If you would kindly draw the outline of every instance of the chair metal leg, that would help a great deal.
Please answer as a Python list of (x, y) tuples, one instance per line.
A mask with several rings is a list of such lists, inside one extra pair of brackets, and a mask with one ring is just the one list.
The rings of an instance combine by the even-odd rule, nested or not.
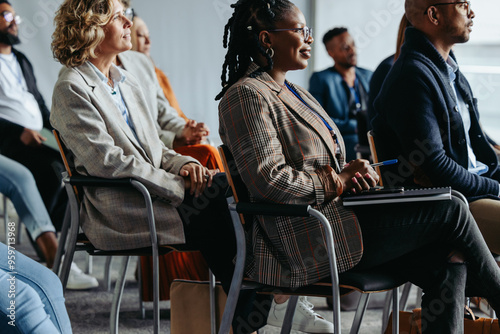
[(9, 219), (8, 215), (7, 202), (7, 198), (4, 194), (3, 196), (3, 211), (4, 221), (5, 239), (5, 244), (8, 244), (8, 225)]
[(209, 286), (210, 308), (210, 316), (211, 330), (211, 334), (215, 334), (217, 333), (216, 314), (216, 304), (215, 285), (216, 287), (215, 277), (211, 271), (210, 269), (209, 272)]
[(153, 323), (154, 334), (159, 334), (160, 326), (160, 310), (159, 305), (160, 299), (159, 276), (159, 264), (158, 247), (156, 246), (153, 250), (153, 290), (154, 294), (153, 295), (153, 301), (154, 303), (153, 307), (153, 311), (154, 325)]
[(352, 326), (350, 332), (350, 334), (355, 334), (359, 333), (359, 329), (366, 310), (370, 296), (370, 293), (362, 293), (359, 300), (357, 309), (354, 317)]
[(141, 316), (142, 319), (145, 319), (145, 311), (143, 291), (142, 278), (142, 270), (141, 265), (142, 257), (140, 256), (138, 257), (137, 266), (138, 273), (139, 299), (139, 309)]
[(420, 307), (422, 300), (422, 296), (423, 292), (421, 288), (419, 287), (417, 287), (416, 302), (417, 307)]
[(86, 253), (85, 263), (84, 272), (89, 275), (92, 274), (93, 268), (93, 258), (87, 254)]
[(324, 228), (327, 245), (330, 267), (330, 271), (332, 286), (333, 319), (334, 333), (341, 333), (341, 310), (340, 303), (339, 280), (337, 268), (336, 253), (335, 255), (334, 241), (332, 229), (330, 223), (322, 213), (317, 210), (313, 209), (309, 206), (308, 213), (319, 220)]
[(112, 256), (106, 256), (105, 262), (104, 273), (104, 277), (105, 289), (106, 291), (110, 291), (111, 283), (111, 277), (110, 272), (111, 268)]
[(153, 311), (154, 321), (153, 326), (154, 334), (158, 334), (160, 329), (160, 319), (159, 298), (160, 300), (159, 291), (160, 293), (159, 284), (159, 258), (158, 243), (156, 231), (155, 221), (153, 213), (153, 207), (151, 197), (148, 190), (144, 185), (132, 179), (131, 183), (135, 188), (141, 192), (144, 198), (147, 210), (149, 230), (150, 230), (150, 235), (152, 251), (153, 263), (153, 294), (154, 300)]
[(392, 334), (398, 334), (399, 332), (399, 288), (394, 288), (396, 289), (393, 289), (393, 311), (392, 326), (393, 324), (392, 330)]
[(23, 227), (22, 222), (19, 217), (17, 225), (16, 241), (16, 244), (21, 244), (23, 241), (22, 234), (23, 236), (22, 229)]
[(130, 256), (120, 256), (120, 266), (117, 280), (115, 286), (110, 316), (110, 334), (118, 334), (119, 316), (120, 305), (122, 297), (126, 279), (126, 274), (130, 259)]
[(385, 329), (387, 328), (390, 315), (390, 311), (389, 311), (392, 305), (392, 302), (393, 290), (389, 291), (387, 291), (387, 292), (384, 303), (382, 318), (382, 325), (381, 334), (385, 334)]
[(240, 291), (242, 283), (245, 261), (246, 256), (245, 243), (245, 234), (240, 219), (239, 215), (236, 211), (236, 204), (230, 204), (229, 207), (231, 216), (232, 216), (233, 225), (235, 232), (237, 247), (237, 252), (234, 272), (229, 292), (223, 314), (223, 316), (219, 330), (219, 334), (229, 334), (231, 325)]
[[(74, 200), (70, 200), (71, 206), (71, 221), (68, 230), (65, 250), (65, 254), (62, 266), (59, 276), (61, 280), (64, 290), (66, 289), (67, 282), (71, 265), (76, 247), (77, 238), (79, 229), (79, 210), (76, 199)], [(67, 187), (72, 187), (68, 182), (64, 185)], [(73, 193), (73, 190), (70, 188), (69, 194)]]
[(289, 299), (287, 308), (282, 326), (281, 334), (288, 334), (291, 332), (293, 321), (293, 319), (295, 312), (299, 296), (297, 295), (291, 295)]
[(54, 262), (53, 269), (52, 269), (55, 274), (59, 276), (60, 272), (60, 269), (62, 261), (62, 256), (64, 255), (66, 247), (66, 243), (69, 230), (71, 223), (71, 210), (69, 202), (65, 211), (63, 223), (61, 230)]
[(412, 283), (408, 282), (403, 287), (403, 288), (400, 299), (400, 310), (404, 311), (406, 309), (408, 301), (409, 295), (412, 285)]

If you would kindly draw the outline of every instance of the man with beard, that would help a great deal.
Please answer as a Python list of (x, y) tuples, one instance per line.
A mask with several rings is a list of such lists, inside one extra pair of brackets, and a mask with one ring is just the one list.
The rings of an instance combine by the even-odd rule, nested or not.
[[(62, 224), (67, 201), (66, 193), (61, 187), (61, 183), (58, 175), (63, 167), (59, 152), (42, 144), (47, 139), (39, 133), (43, 128), (52, 131), (49, 121), (49, 111), (37, 87), (32, 66), (24, 54), (12, 47), (20, 42), (18, 35), (18, 26), (20, 19), (8, 1), (0, 0), (0, 148), (1, 154), (22, 164), (33, 174), (39, 192), (53, 224), (59, 230)], [(86, 289), (98, 286), (97, 280), (93, 277), (84, 274), (76, 265), (72, 264), (67, 289)], [(53, 254), (57, 245), (57, 240), (54, 233), (43, 233), (39, 238), (44, 239), (44, 244), (49, 244), (53, 246)], [(39, 248), (40, 243), (37, 239), (37, 244), (33, 243), (39, 257), (50, 265), (50, 259), (46, 259), (43, 250)]]
[(383, 85), (381, 92), (374, 103), (376, 114), (372, 123), (376, 137), (377, 151), (380, 159), (397, 158), (401, 161), (398, 165), (384, 167), (382, 173), (384, 185), (435, 186), (449, 186), (463, 193), (470, 201), (470, 209), (491, 251), (500, 255), (500, 171), (497, 158), (480, 125), (478, 107), (468, 82), (460, 71), (452, 47), (458, 43), (466, 43), (469, 39), (475, 15), (469, 1), (442, 0), (439, 4), (432, 0), (406, 0), (405, 6), (406, 16), (414, 27), (407, 28), (405, 35), (406, 41), (402, 48), (400, 56), (393, 66)]
[(358, 143), (358, 132), (360, 133), (359, 140), (362, 145), (367, 145), (366, 132), (366, 112), (368, 105), (369, 84), (373, 71), (357, 67), (357, 54), (355, 42), (346, 28), (340, 27), (328, 31), (323, 38), (323, 42), (329, 55), (334, 60), (334, 66), (319, 72), (315, 72), (311, 77), (309, 91), (323, 107), (338, 127), (344, 139), (346, 150), (346, 162), (356, 158), (356, 152), (355, 148)]

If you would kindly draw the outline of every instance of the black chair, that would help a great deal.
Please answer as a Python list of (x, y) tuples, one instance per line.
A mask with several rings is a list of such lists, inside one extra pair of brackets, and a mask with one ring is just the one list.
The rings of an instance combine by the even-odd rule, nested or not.
[[(356, 290), (362, 293), (351, 329), (351, 333), (358, 333), (360, 325), (366, 309), (370, 293), (396, 289), (407, 281), (381, 271), (374, 270), (359, 272), (350, 272), (338, 273), (334, 248), (334, 241), (330, 224), (324, 215), (320, 212), (307, 205), (289, 205), (262, 203), (253, 203), (249, 201), (248, 191), (237, 170), (233, 156), (226, 146), (222, 145), (219, 149), (229, 183), (233, 193), (233, 199), (228, 199), (230, 211), (235, 231), (237, 243), (237, 253), (234, 273), (220, 329), (218, 334), (225, 334), (229, 333), (230, 328), (240, 290), (245, 289), (255, 289), (260, 293), (267, 293), (271, 294), (275, 291), (280, 291), (280, 294), (287, 294), (291, 295), (281, 333), (290, 333), (294, 313), (299, 295), (307, 295), (328, 297), (333, 296), (333, 321), (335, 333), (341, 333), (340, 298), (340, 287), (345, 292)], [(246, 255), (245, 232), (244, 225), (245, 221), (251, 222), (252, 215), (288, 216), (315, 217), (321, 222), (325, 232), (329, 256), (331, 275), (331, 283), (319, 283), (295, 289), (287, 289), (264, 285), (244, 278), (244, 268)], [(393, 333), (398, 333), (399, 323), (398, 313), (399, 305), (398, 293), (393, 293), (393, 313), (397, 316), (393, 317)]]
[[(63, 181), (68, 195), (71, 212), (71, 219), (64, 222), (61, 233), (60, 245), (57, 252), (55, 263), (59, 264), (64, 253), (64, 256), (61, 268), (54, 266), (54, 272), (59, 276), (64, 288), (66, 285), (73, 256), (75, 251), (85, 251), (92, 256), (121, 256), (118, 278), (115, 287), (110, 317), (110, 333), (118, 333), (119, 310), (125, 282), (126, 273), (131, 256), (153, 255), (153, 299), (154, 334), (159, 333), (160, 324), (159, 293), (159, 265), (158, 256), (173, 251), (192, 251), (196, 250), (193, 246), (186, 244), (159, 246), (157, 238), (152, 202), (150, 194), (146, 187), (138, 181), (131, 178), (123, 179), (109, 179), (77, 175), (69, 163), (71, 153), (60, 139), (59, 134), (54, 130), (55, 135), (66, 170), (63, 174)], [(135, 189), (143, 195), (145, 204), (144, 214), (147, 216), (150, 233), (151, 247), (127, 250), (115, 250), (107, 251), (101, 250), (92, 245), (84, 233), (80, 233), (80, 204), (87, 186), (92, 187), (119, 187)], [(210, 307), (212, 326), (212, 333), (215, 333), (215, 284), (214, 276), (210, 272), (210, 304), (206, 308)]]

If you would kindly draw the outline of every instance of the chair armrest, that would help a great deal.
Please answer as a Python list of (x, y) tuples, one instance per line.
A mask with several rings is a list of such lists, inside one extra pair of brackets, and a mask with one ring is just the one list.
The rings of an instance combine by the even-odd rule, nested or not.
[(76, 175), (64, 179), (63, 181), (70, 184), (74, 186), (82, 186), (105, 187), (119, 187), (132, 186), (132, 178), (112, 179), (101, 178), (97, 177)]
[(308, 205), (276, 204), (264, 203), (256, 203), (240, 202), (236, 204), (236, 211), (241, 214), (263, 215), (272, 216), (290, 216), (309, 217), (310, 215), (309, 210), (310, 206)]

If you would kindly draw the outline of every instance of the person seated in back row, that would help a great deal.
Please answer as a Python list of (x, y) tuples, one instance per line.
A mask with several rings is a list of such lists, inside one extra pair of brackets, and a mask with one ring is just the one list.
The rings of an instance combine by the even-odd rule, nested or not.
[(356, 147), (358, 143), (366, 147), (368, 146), (366, 135), (367, 127), (366, 116), (368, 104), (369, 83), (373, 72), (357, 66), (357, 48), (354, 40), (345, 27), (338, 27), (330, 30), (323, 36), (323, 42), (329, 55), (334, 62), (334, 66), (312, 74), (309, 84), (309, 91), (322, 106), (339, 128), (346, 146), (346, 162), (356, 159)]

